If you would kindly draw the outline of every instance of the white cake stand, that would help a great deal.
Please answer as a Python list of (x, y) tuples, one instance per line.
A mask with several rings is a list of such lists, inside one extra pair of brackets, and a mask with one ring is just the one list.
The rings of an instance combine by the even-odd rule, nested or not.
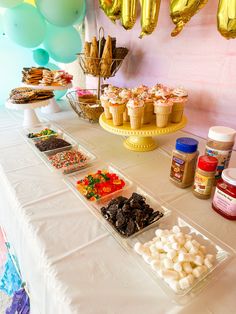
[[(49, 91), (60, 90), (66, 90), (72, 87), (72, 84), (70, 84), (63, 86), (56, 86), (51, 85), (47, 86), (43, 85), (33, 85), (25, 84), (24, 82), (23, 86), (28, 87), (34, 89), (40, 89)], [(59, 106), (56, 101), (55, 97), (51, 98), (48, 106), (46, 107), (44, 107), (40, 110), (44, 113), (47, 114), (55, 113), (61, 111), (60, 107)]]
[(9, 98), (5, 104), (6, 108), (10, 109), (11, 110), (24, 110), (24, 115), (23, 126), (26, 127), (33, 127), (39, 124), (41, 122), (40, 121), (37, 116), (35, 110), (37, 108), (41, 108), (49, 105), (49, 103), (51, 99), (48, 99), (40, 101), (30, 103), (18, 104), (11, 102)]

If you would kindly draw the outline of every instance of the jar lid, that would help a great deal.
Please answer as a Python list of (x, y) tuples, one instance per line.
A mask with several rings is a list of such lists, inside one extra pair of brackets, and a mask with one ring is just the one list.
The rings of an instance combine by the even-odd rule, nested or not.
[(183, 138), (178, 138), (176, 141), (176, 149), (183, 152), (188, 153), (193, 153), (197, 151), (198, 145), (198, 141), (192, 138), (182, 137)]
[(220, 126), (214, 126), (210, 128), (208, 133), (208, 137), (211, 139), (222, 142), (234, 142), (234, 139), (236, 134), (236, 130), (233, 129), (228, 127)]
[(236, 186), (236, 168), (226, 168), (228, 169), (224, 169), (222, 173), (222, 179), (228, 183), (232, 185)]
[(203, 155), (205, 156), (200, 156), (198, 162), (198, 167), (202, 170), (212, 172), (216, 170), (218, 162), (217, 158), (211, 156)]

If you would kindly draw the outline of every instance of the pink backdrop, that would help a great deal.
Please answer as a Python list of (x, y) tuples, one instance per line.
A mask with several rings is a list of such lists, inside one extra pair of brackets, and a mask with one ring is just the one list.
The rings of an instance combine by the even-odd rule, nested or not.
[(150, 85), (161, 82), (170, 86), (184, 86), (189, 92), (189, 98), (187, 114), (189, 119), (187, 130), (202, 137), (206, 137), (209, 126), (218, 124), (236, 128), (236, 111), (235, 107), (236, 93), (236, 40), (225, 40), (217, 30), (216, 18), (218, 1), (212, 0), (196, 15), (192, 19), (179, 36), (172, 38), (170, 34), (174, 26), (169, 16), (169, 0), (162, 0), (158, 25), (153, 34), (142, 39), (138, 38), (140, 31), (140, 20), (138, 19), (134, 28), (129, 31), (124, 30), (120, 24), (113, 25), (98, 6), (98, 0), (89, 3), (90, 9), (94, 11), (95, 17), (90, 10), (89, 23), (89, 37), (95, 34), (95, 30), (100, 26), (104, 27), (106, 33), (116, 37), (118, 46), (126, 46), (130, 51), (129, 55), (114, 79), (109, 81), (120, 86), (134, 86), (138, 84), (145, 84)]

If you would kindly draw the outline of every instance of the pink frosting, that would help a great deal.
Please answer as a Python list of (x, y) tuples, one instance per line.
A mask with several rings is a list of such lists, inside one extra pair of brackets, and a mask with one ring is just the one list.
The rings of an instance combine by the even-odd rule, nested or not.
[(85, 89), (81, 89), (80, 87), (77, 87), (76, 90), (77, 95), (81, 97), (84, 96), (88, 96), (86, 95), (92, 96), (93, 95), (90, 91)]
[(142, 107), (144, 106), (144, 102), (140, 99), (136, 98), (132, 98), (134, 99), (130, 99), (127, 104), (127, 107), (131, 108), (135, 108)]

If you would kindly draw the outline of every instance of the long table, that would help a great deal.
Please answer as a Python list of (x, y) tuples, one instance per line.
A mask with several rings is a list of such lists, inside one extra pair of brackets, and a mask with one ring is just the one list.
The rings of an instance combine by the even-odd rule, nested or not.
[[(31, 314), (75, 314), (79, 313), (92, 314), (152, 314), (175, 313), (210, 314), (235, 313), (236, 303), (236, 270), (235, 263), (231, 263), (219, 277), (218, 281), (213, 281), (199, 296), (190, 303), (183, 306), (173, 303), (150, 277), (138, 267), (133, 259), (101, 225), (84, 204), (78, 199), (57, 174), (50, 171), (24, 140), (17, 130), (21, 127), (22, 117), (19, 112), (13, 115), (0, 109), (0, 221), (18, 257), (23, 279), (27, 283), (30, 294)], [(198, 224), (236, 250), (236, 223), (225, 219), (211, 209), (211, 200), (199, 200), (192, 195), (191, 189), (179, 189), (169, 182), (168, 178), (170, 163), (170, 157), (176, 138), (190, 134), (181, 131), (174, 134), (158, 137), (159, 146), (157, 150), (146, 153), (133, 153), (122, 146), (123, 138), (107, 133), (97, 125), (81, 121), (66, 105), (62, 112), (49, 116), (50, 120), (56, 122), (77, 140), (84, 145), (102, 161), (114, 164), (132, 179), (146, 188), (155, 196), (180, 211)], [(199, 150), (204, 153), (205, 140), (191, 135), (199, 141)], [(236, 168), (236, 154), (234, 151), (230, 165)]]

